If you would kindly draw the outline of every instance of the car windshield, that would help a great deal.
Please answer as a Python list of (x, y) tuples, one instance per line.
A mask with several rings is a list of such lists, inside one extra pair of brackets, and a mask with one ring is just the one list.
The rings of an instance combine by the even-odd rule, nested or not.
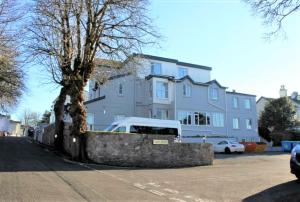
[(115, 124), (113, 125), (111, 125), (104, 130), (110, 132), (118, 125)]

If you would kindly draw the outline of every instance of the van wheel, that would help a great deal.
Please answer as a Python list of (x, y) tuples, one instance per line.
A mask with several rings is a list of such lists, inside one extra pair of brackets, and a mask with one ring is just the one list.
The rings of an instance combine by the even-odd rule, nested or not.
[(229, 148), (227, 147), (226, 146), (225, 151), (226, 154), (230, 154), (231, 152)]

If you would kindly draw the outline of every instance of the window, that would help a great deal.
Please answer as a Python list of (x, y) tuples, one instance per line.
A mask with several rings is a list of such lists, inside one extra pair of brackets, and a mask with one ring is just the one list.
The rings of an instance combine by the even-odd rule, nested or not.
[(173, 135), (178, 136), (178, 129), (176, 128), (158, 127), (148, 126), (144, 126), (132, 125), (130, 128), (130, 133), (148, 134), (152, 134), (167, 135)]
[(195, 111), (194, 116), (195, 125), (210, 125), (210, 118), (206, 113), (196, 112)]
[(191, 125), (192, 123), (192, 114), (191, 112), (183, 111), (179, 111), (178, 114), (178, 120), (179, 120), (181, 124), (186, 125)]
[(210, 88), (210, 98), (213, 100), (218, 100), (219, 95), (218, 88)]
[(216, 127), (224, 127), (224, 114), (222, 113), (212, 113), (213, 126)]
[(178, 72), (178, 77), (181, 78), (187, 75), (187, 68), (185, 68), (179, 67)]
[(156, 118), (161, 119), (168, 119), (168, 110), (162, 109), (157, 109)]
[(156, 97), (162, 99), (167, 99), (168, 97), (168, 83), (160, 81), (157, 81), (156, 84)]
[(116, 132), (125, 133), (126, 131), (126, 127), (124, 126), (120, 126), (122, 127), (119, 127), (115, 130), (113, 131)]
[(252, 120), (250, 119), (246, 119), (246, 129), (250, 130), (251, 128), (252, 130)]
[(184, 84), (183, 87), (183, 95), (186, 97), (191, 97), (191, 85), (187, 84)]
[(161, 63), (151, 63), (151, 74), (156, 75), (161, 75), (162, 74)]
[(119, 84), (118, 93), (119, 96), (123, 96), (123, 85), (121, 84)]
[(233, 118), (233, 129), (239, 129), (239, 119), (237, 118)]
[(233, 108), (237, 109), (238, 107), (238, 98), (237, 97), (233, 97)]
[(245, 99), (244, 102), (245, 106), (245, 109), (251, 109), (251, 104), (250, 99)]

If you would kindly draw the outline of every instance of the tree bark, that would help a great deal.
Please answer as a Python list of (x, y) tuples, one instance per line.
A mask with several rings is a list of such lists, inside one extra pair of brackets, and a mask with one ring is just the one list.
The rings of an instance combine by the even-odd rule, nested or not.
[(84, 103), (84, 87), (86, 83), (84, 81), (80, 80), (75, 80), (71, 88), (71, 101), (70, 114), (72, 118), (72, 122), (71, 135), (76, 138), (77, 143), (78, 142), (79, 146), (79, 150), (78, 154), (79, 155), (74, 158), (80, 161), (84, 161), (87, 159), (86, 156), (85, 140), (84, 133), (85, 133), (87, 128), (86, 117), (86, 113)]
[(56, 134), (55, 143), (55, 148), (58, 150), (63, 152), (64, 150), (64, 139), (63, 135), (64, 127), (64, 105), (68, 91), (68, 88), (66, 87), (62, 87), (59, 95), (56, 101), (54, 106), (55, 118), (55, 136)]

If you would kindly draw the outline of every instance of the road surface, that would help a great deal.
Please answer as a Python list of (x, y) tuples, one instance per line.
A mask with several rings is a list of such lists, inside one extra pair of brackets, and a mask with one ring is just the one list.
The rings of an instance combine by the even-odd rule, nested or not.
[(239, 155), (218, 155), (213, 166), (173, 169), (134, 169), (72, 163), (67, 161), (51, 152), (25, 138), (0, 137), (0, 201), (100, 201), (169, 201), (186, 202), (193, 201), (197, 202), (222, 201), (300, 201), (300, 185), (289, 172), (289, 154)]

